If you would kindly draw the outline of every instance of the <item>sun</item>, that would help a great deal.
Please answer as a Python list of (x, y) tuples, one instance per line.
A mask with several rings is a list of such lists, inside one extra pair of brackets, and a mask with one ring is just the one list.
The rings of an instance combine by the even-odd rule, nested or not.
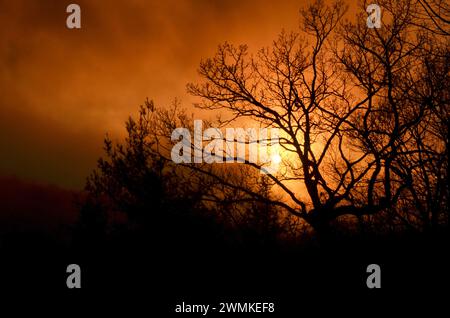
[(282, 161), (282, 159), (280, 155), (278, 154), (273, 154), (271, 158), (273, 163), (278, 164)]

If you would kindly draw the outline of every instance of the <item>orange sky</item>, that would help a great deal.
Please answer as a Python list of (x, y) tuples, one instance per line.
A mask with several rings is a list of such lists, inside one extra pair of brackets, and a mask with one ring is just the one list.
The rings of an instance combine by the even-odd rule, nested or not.
[[(187, 107), (193, 100), (185, 93), (185, 84), (198, 79), (196, 72), (200, 59), (211, 56), (220, 43), (227, 41), (237, 44), (247, 43), (252, 51), (269, 44), (282, 29), (295, 30), (298, 25), (299, 9), (305, 1), (255, 0), (187, 0), (69, 1), (53, 0), (31, 1), (18, 0), (14, 1), (0, 0), (0, 174), (14, 174), (23, 178), (75, 188), (81, 188), (86, 177), (93, 168), (102, 150), (102, 140), (106, 132), (118, 137), (128, 116), (135, 113), (147, 96), (163, 106), (177, 96)], [(68, 30), (65, 25), (67, 5), (74, 2), (81, 6), (82, 30)]]

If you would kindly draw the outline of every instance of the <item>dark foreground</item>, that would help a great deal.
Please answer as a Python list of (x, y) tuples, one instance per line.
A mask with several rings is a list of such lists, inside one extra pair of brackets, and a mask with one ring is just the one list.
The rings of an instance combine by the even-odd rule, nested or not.
[[(140, 308), (148, 313), (161, 312), (165, 314), (174, 313), (179, 304), (208, 304), (219, 308), (221, 302), (260, 302), (273, 303), (276, 311), (272, 316), (289, 316), (293, 313), (312, 312), (317, 313), (330, 310), (345, 312), (355, 310), (356, 306), (362, 306), (369, 310), (375, 310), (394, 305), (398, 310), (423, 306), (432, 311), (446, 305), (442, 300), (449, 297), (449, 283), (448, 234), (430, 235), (419, 234), (373, 239), (352, 238), (344, 240), (336, 240), (326, 246), (313, 245), (304, 247), (245, 246), (225, 243), (217, 239), (204, 240), (200, 237), (171, 238), (129, 233), (100, 242), (84, 242), (76, 244), (59, 243), (41, 234), (22, 233), (16, 237), (3, 238), (1, 254), (1, 289), (12, 298), (41, 297), (51, 300), (57, 297), (69, 302), (76, 298), (79, 305), (88, 300), (109, 310), (125, 304), (130, 309)], [(66, 267), (74, 263), (81, 267), (81, 289), (68, 289), (66, 285)], [(381, 289), (369, 289), (366, 284), (367, 275), (366, 269), (369, 264), (378, 264), (381, 268)], [(209, 311), (208, 316), (220, 314)], [(107, 303), (102, 303), (101, 298), (108, 299)]]

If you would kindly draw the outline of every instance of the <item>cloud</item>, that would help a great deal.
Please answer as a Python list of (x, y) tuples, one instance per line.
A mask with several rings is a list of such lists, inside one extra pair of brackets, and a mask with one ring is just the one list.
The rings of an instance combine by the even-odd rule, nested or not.
[(248, 43), (253, 50), (270, 43), (282, 28), (293, 29), (298, 25), (299, 1), (218, 1), (202, 0), (180, 1), (75, 1), (81, 6), (82, 30), (68, 30), (65, 25), (67, 1), (50, 0), (42, 1), (0, 1), (0, 20), (2, 24), (0, 31), (0, 133), (0, 171), (75, 188), (81, 187), (87, 174), (94, 166), (102, 146), (101, 141), (106, 131), (120, 136), (124, 122), (129, 115), (136, 113), (137, 108), (147, 96), (160, 104), (168, 104), (174, 97), (179, 97), (187, 107), (193, 99), (185, 94), (185, 83), (197, 80), (196, 69), (201, 58), (211, 56), (220, 42)]

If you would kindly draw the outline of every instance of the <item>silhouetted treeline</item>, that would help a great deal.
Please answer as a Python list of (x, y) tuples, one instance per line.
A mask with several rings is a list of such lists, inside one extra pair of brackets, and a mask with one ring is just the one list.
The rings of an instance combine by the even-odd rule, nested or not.
[(378, 29), (368, 28), (364, 3), (360, 8), (356, 21), (350, 22), (344, 19), (346, 5), (339, 1), (329, 4), (318, 0), (301, 10), (299, 32), (282, 32), (270, 48), (264, 48), (252, 56), (245, 45), (221, 44), (213, 57), (203, 60), (198, 69), (203, 81), (188, 85), (188, 92), (201, 100), (195, 107), (221, 114), (219, 120), (208, 122), (207, 127), (222, 127), (244, 121), (283, 131), (280, 146), (290, 156), (282, 161), (280, 171), (262, 177), (258, 172), (264, 165), (247, 162), (233, 165), (173, 163), (170, 158), (172, 132), (177, 126), (192, 129), (193, 119), (176, 101), (170, 108), (158, 107), (147, 100), (138, 117), (127, 122), (128, 135), (124, 142), (115, 144), (107, 138), (105, 142), (106, 158), (99, 160), (98, 169), (90, 176), (86, 189), (89, 196), (81, 212), (80, 231), (97, 240), (99, 234), (111, 238), (117, 233), (138, 233), (160, 237), (176, 245), (216, 241), (273, 246), (279, 244), (286, 246), (300, 242), (333, 242), (336, 237), (386, 235), (413, 232), (439, 233), (447, 231), (449, 222), (448, 206), (449, 82), (449, 53), (446, 33), (423, 12), (424, 7), (413, 0), (398, 2), (385, 0), (379, 3), (383, 12), (382, 26)]

